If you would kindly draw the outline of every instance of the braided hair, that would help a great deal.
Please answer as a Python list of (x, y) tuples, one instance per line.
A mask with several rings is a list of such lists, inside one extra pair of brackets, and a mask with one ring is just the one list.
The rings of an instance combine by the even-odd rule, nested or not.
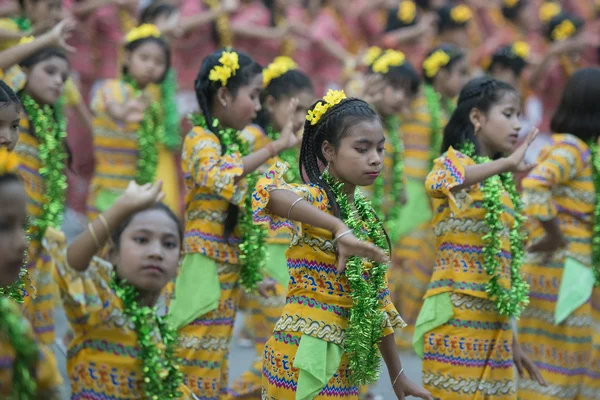
[[(221, 49), (213, 53), (205, 58), (195, 81), (195, 91), (200, 111), (204, 117), (208, 127), (213, 126), (214, 117), (211, 109), (213, 100), (217, 94), (218, 89), (221, 87), (221, 83), (209, 80), (210, 71), (219, 64), (219, 60), (225, 50)], [(225, 86), (235, 98), (240, 88), (250, 83), (254, 77), (262, 72), (262, 67), (249, 56), (244, 53), (232, 50), (236, 52), (239, 58), (238, 61), (240, 68), (237, 70), (235, 75), (229, 78)], [(239, 206), (230, 203), (224, 225), (224, 234), (225, 238), (229, 238), (237, 226)], [(221, 141), (216, 132), (212, 132), (217, 136), (221, 144), (223, 155), (227, 150), (225, 144)]]
[(0, 80), (0, 108), (8, 106), (12, 104), (19, 105), (20, 101), (18, 97), (14, 91), (2, 80)]
[(460, 149), (465, 143), (472, 142), (475, 146), (475, 153), (479, 152), (480, 146), (475, 135), (475, 130), (469, 116), (472, 109), (476, 108), (486, 115), (493, 106), (503, 99), (507, 93), (513, 93), (519, 97), (518, 91), (510, 85), (504, 82), (487, 77), (481, 77), (472, 80), (466, 84), (460, 93), (457, 106), (444, 131), (444, 135), (441, 153), (445, 153), (451, 146), (456, 149)]
[[(326, 165), (327, 161), (322, 152), (322, 145), (326, 140), (337, 150), (342, 139), (347, 135), (350, 128), (363, 121), (379, 120), (379, 116), (365, 101), (355, 98), (347, 98), (328, 110), (314, 126), (309, 121), (305, 122), (299, 162), (299, 170), (305, 172), (303, 179), (305, 183), (310, 183), (320, 186), (326, 193), (334, 215), (339, 218), (340, 212), (332, 189), (322, 177), (322, 171), (319, 164)], [(320, 101), (316, 101), (310, 108), (312, 110)]]

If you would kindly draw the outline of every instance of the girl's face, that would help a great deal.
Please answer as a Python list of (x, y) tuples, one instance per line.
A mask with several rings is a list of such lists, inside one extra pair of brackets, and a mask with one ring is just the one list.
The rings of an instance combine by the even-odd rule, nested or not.
[(166, 285), (172, 279), (176, 276), (178, 268), (181, 248), (181, 239), (177, 225), (162, 209), (152, 209), (137, 213), (122, 233), (120, 238), (119, 249), (114, 251), (111, 260), (116, 267), (119, 277), (125, 280), (142, 292), (151, 293), (159, 293)]
[(235, 97), (231, 95), (229, 91), (224, 91), (224, 112), (223, 124), (228, 127), (238, 130), (242, 130), (251, 123), (256, 118), (257, 112), (261, 110), (260, 95), (262, 90), (263, 82), (262, 74), (258, 74), (252, 78), (248, 84), (240, 87), (237, 92)]
[(515, 92), (506, 92), (496, 104), (492, 106), (487, 115), (482, 114), (478, 117), (481, 128), (476, 136), (481, 146), (490, 156), (497, 153), (511, 153), (517, 143), (521, 127), (520, 120), (520, 116), (521, 108), (519, 95)]
[(359, 186), (368, 186), (372, 185), (377, 177), (381, 172), (383, 167), (385, 138), (381, 123), (378, 119), (362, 121), (349, 128), (346, 136), (341, 140), (336, 150), (329, 142), (325, 141), (322, 146), (322, 152), (328, 162), (330, 172), (339, 179), (348, 184)]
[(0, 184), (0, 254), (3, 254), (0, 258), (0, 286), (6, 286), (16, 282), (19, 276), (20, 270), (24, 263), (25, 252), (27, 245), (25, 229), (26, 221), (26, 213), (27, 195), (21, 182), (15, 180)]
[(64, 58), (56, 56), (52, 56), (36, 64), (27, 71), (27, 82), (25, 88), (26, 92), (31, 95), (34, 100), (43, 105), (54, 105), (63, 93), (65, 83), (69, 76), (70, 70), (68, 61)]
[(147, 41), (128, 54), (126, 63), (127, 63), (128, 74), (142, 87), (152, 83), (158, 83), (165, 72), (167, 67), (167, 55), (164, 48), (156, 42), (151, 41)]
[(491, 75), (494, 79), (505, 82), (516, 88), (520, 87), (519, 77), (515, 74), (513, 70), (510, 68), (503, 67), (498, 65), (491, 70)]
[(406, 109), (410, 102), (410, 97), (407, 92), (406, 88), (399, 86), (385, 85), (381, 99), (375, 105), (379, 114), (383, 116), (390, 116), (400, 114)]
[(18, 140), (18, 131), (20, 120), (19, 109), (17, 104), (9, 104), (1, 105), (0, 103), (0, 148), (6, 147), (10, 151), (14, 150)]
[[(268, 96), (266, 100), (272, 126), (277, 131), (281, 131), (287, 122), (289, 117), (287, 113), (289, 103), (292, 97), (282, 96), (279, 100), (275, 100), (272, 96)], [(306, 119), (307, 112), (314, 101), (315, 96), (312, 90), (305, 89), (299, 92), (295, 93), (293, 97), (298, 98), (298, 103), (294, 115), (294, 119), (293, 132), (298, 132), (303, 126)]]
[(462, 57), (453, 64), (450, 70), (442, 69), (438, 75), (442, 84), (441, 85), (442, 94), (449, 98), (453, 98), (457, 97), (464, 86), (470, 80), (469, 71), (466, 57)]

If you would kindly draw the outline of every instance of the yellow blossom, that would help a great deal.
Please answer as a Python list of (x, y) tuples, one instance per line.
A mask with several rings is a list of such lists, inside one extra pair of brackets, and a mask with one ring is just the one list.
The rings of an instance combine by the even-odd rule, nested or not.
[(411, 24), (415, 19), (417, 10), (414, 1), (404, 0), (400, 2), (397, 15), (398, 20), (399, 20), (405, 24)]
[(155, 25), (151, 24), (143, 24), (133, 29), (126, 35), (125, 39), (127, 43), (131, 43), (131, 42), (151, 37), (159, 38), (161, 35), (159, 28)]
[(19, 45), (25, 44), (33, 41), (36, 38), (33, 36), (25, 36), (27, 37), (22, 37), (19, 42)]
[(518, 4), (519, 2), (519, 0), (504, 0), (504, 5), (508, 8), (512, 8)]
[(235, 52), (224, 51), (219, 59), (219, 61), (223, 66), (228, 67), (232, 70), (234, 76), (236, 70), (239, 69), (239, 55)]
[(9, 152), (5, 147), (0, 150), (0, 176), (3, 175), (14, 173), (17, 171), (18, 163), (18, 158), (16, 153)]
[(372, 70), (377, 73), (384, 74), (388, 72), (390, 67), (400, 66), (404, 63), (405, 59), (404, 53), (397, 51), (391, 50), (387, 50), (384, 54), (376, 60), (373, 64)]
[(472, 14), (473, 16), (471, 9), (467, 6), (462, 4), (452, 8), (451, 13), (451, 17), (454, 22), (461, 24), (465, 23), (472, 19)]
[(562, 41), (567, 39), (571, 37), (575, 34), (577, 29), (571, 20), (565, 19), (558, 25), (554, 28), (551, 35), (553, 40), (558, 41)]
[(317, 124), (325, 113), (332, 107), (338, 104), (346, 98), (344, 91), (335, 91), (330, 89), (327, 93), (323, 98), (324, 103), (320, 101), (316, 104), (312, 110), (309, 110), (306, 118), (313, 126)]
[(230, 68), (218, 65), (219, 66), (216, 66), (210, 71), (209, 76), (209, 80), (217, 82), (217, 81), (221, 81), (222, 87), (226, 85), (228, 80), (231, 76), (231, 70)]
[(423, 67), (425, 74), (428, 78), (432, 78), (436, 76), (436, 75), (440, 69), (448, 64), (450, 60), (450, 56), (442, 50), (438, 50), (429, 56), (423, 63)]
[(530, 47), (528, 43), (522, 41), (518, 41), (513, 44), (512, 49), (513, 54), (525, 60), (529, 59), (530, 51)]
[(232, 51), (224, 51), (219, 59), (220, 65), (213, 67), (209, 74), (209, 80), (216, 82), (219, 81), (221, 82), (222, 86), (225, 86), (230, 78), (236, 74), (236, 72), (239, 68), (239, 56), (236, 52)]
[(553, 18), (561, 12), (561, 6), (554, 2), (546, 2), (539, 8), (539, 18), (542, 22), (547, 23)]
[(375, 61), (382, 53), (384, 51), (379, 47), (375, 46), (371, 46), (367, 51), (363, 58), (363, 63), (368, 66), (371, 66)]
[(297, 68), (297, 65), (290, 57), (280, 56), (275, 58), (273, 62), (269, 66), (263, 70), (263, 86), (267, 87), (272, 80), (280, 77), (289, 71)]

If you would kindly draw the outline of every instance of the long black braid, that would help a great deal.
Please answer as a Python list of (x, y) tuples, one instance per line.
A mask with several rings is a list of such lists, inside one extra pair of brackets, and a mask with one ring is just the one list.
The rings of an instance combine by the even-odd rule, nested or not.
[(2, 80), (0, 80), (0, 107), (4, 107), (11, 104), (18, 105), (20, 104), (20, 100), (14, 91)]

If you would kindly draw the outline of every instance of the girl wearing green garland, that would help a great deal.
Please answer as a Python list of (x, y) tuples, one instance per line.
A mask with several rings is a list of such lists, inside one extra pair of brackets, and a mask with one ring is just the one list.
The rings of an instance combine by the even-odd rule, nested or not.
[(404, 174), (406, 178), (406, 189), (407, 201), (400, 211), (399, 218), (402, 222), (393, 235), (400, 239), (395, 243), (394, 264), (399, 272), (400, 280), (398, 302), (400, 313), (408, 324), (408, 328), (397, 332), (397, 344), (403, 348), (411, 348), (413, 328), (422, 303), (423, 296), (430, 278), (435, 258), (435, 241), (431, 227), (432, 210), (425, 190), (424, 183), (434, 159), (438, 157), (442, 141), (444, 127), (455, 107), (455, 99), (469, 78), (467, 61), (463, 51), (452, 45), (441, 45), (430, 50), (421, 66), (424, 83), (421, 93), (413, 103), (408, 113), (402, 117), (402, 130), (404, 142)]
[(426, 181), (427, 192), (434, 202), (433, 228), (436, 236), (437, 255), (432, 277), (415, 327), (414, 348), (423, 359), (423, 384), (437, 399), (517, 399), (514, 365), (523, 378), (525, 369), (541, 386), (546, 384), (536, 367), (521, 351), (511, 325), (511, 318), (518, 318), (528, 301), (528, 286), (521, 276), (525, 240), (521, 202), (512, 173), (531, 169), (523, 160), (527, 149), (537, 134), (537, 128), (528, 133), (525, 143), (514, 150), (520, 128), (520, 95), (511, 85), (488, 78), (478, 78), (468, 83), (460, 94), (457, 107), (444, 131), (443, 155), (436, 159)]
[(299, 166), (306, 173), (305, 184), (288, 184), (285, 180), (287, 165), (278, 162), (259, 182), (253, 196), (254, 222), (271, 226), (292, 228), (291, 245), (286, 253), (290, 284), (283, 313), (265, 347), (263, 363), (263, 399), (357, 399), (360, 387), (378, 381), (382, 353), (397, 398), (402, 399), (410, 395), (425, 399), (432, 399), (431, 395), (410, 381), (404, 373), (394, 341), (393, 330), (405, 325), (389, 298), (386, 274), (390, 245), (381, 221), (357, 186), (371, 186), (383, 169), (385, 135), (379, 116), (366, 102), (355, 98), (347, 99), (344, 92), (329, 91), (325, 97), (310, 108), (305, 124)]
[[(160, 93), (158, 86), (167, 76), (170, 60), (170, 49), (155, 25), (145, 24), (131, 30), (125, 37), (126, 57), (123, 68), (123, 77), (118, 80), (107, 80), (98, 88), (92, 100), (91, 107), (95, 115), (93, 124), (95, 171), (90, 187), (88, 202), (88, 218), (93, 219), (100, 213), (108, 209), (127, 186), (129, 181), (134, 180), (139, 184), (151, 183), (157, 180), (159, 175), (159, 150), (165, 137), (164, 112), (163, 106), (159, 103)], [(179, 209), (177, 197), (169, 191), (166, 195), (169, 200), (167, 203), (174, 211)], [(172, 168), (173, 173), (167, 177), (169, 184), (176, 182), (176, 175)], [(172, 190), (179, 190), (176, 184)]]
[(182, 370), (186, 384), (201, 398), (217, 398), (227, 393), (229, 347), (241, 289), (252, 291), (260, 287), (262, 293), (274, 287), (273, 282), (261, 282), (267, 256), (264, 246), (266, 231), (252, 222), (250, 192), (258, 179), (257, 169), (269, 159), (297, 145), (298, 141), (292, 129), (292, 120), (297, 101), (291, 100), (286, 111), (289, 119), (284, 125), (280, 137), (257, 150), (240, 132), (254, 120), (261, 108), (260, 95), (263, 88), (262, 68), (251, 57), (233, 50), (220, 50), (204, 59), (196, 80), (196, 93), (201, 113), (191, 118), (195, 126), (185, 137), (182, 164), (187, 188), (184, 251), (185, 255), (175, 289), (175, 298), (169, 310), (171, 321), (180, 331), (181, 336), (178, 356), (182, 359)]
[(0, 352), (2, 359), (0, 366), (0, 397), (30, 400), (41, 398), (48, 399), (58, 399), (62, 382), (52, 353), (49, 347), (38, 344), (33, 328), (27, 319), (19, 310), (16, 303), (22, 302), (27, 288), (22, 280), (22, 267), (26, 261), (25, 257), (27, 248), (26, 232), (28, 197), (23, 183), (18, 176), (18, 156), (14, 153), (9, 153), (17, 143), (18, 135), (20, 102), (16, 95), (4, 82), (0, 80), (0, 252), (1, 256), (0, 261)]
[[(168, 304), (164, 288), (177, 275), (183, 235), (181, 224), (173, 212), (162, 203), (161, 183), (138, 185), (132, 181), (111, 207), (88, 225), (88, 229), (81, 234), (69, 245), (61, 232), (49, 228), (44, 243), (56, 264), (56, 278), (64, 303), (65, 312), (74, 331), (74, 337), (68, 348), (67, 371), (71, 380), (72, 399), (93, 398), (123, 400), (160, 399), (179, 399), (190, 400), (194, 398), (188, 389), (183, 386), (183, 379), (175, 356), (177, 340), (176, 332), (157, 309), (158, 305)], [(94, 256), (108, 245), (105, 259)]]

